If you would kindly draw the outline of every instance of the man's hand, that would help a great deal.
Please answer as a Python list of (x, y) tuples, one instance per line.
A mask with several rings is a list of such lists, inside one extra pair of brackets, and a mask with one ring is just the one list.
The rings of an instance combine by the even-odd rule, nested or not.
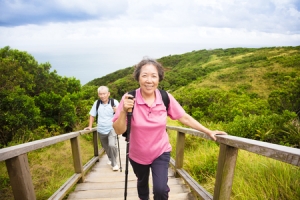
[(93, 128), (89, 127), (85, 127), (87, 128), (84, 128), (84, 130), (91, 130)]

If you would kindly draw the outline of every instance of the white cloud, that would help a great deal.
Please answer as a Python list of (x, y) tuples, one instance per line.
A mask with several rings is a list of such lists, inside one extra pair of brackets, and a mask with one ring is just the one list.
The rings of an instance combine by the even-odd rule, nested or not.
[[(206, 1), (194, 0), (181, 1), (170, 0), (150, 1), (130, 0), (126, 1), (122, 0), (104, 1), (95, 0), (91, 1), (75, 0), (71, 4), (66, 0), (44, 1), (13, 1), (5, 0), (0, 2), (0, 48), (8, 45), (14, 48), (26, 51), (33, 55), (40, 62), (49, 61), (59, 74), (69, 76), (74, 76), (84, 83), (112, 72), (118, 69), (130, 66), (137, 62), (145, 55), (157, 58), (168, 55), (188, 52), (194, 50), (216, 48), (243, 47), (286, 46), (295, 46), (300, 45), (300, 23), (299, 2), (295, 0), (215, 0)], [(84, 74), (89, 69), (99, 69), (99, 65), (101, 69), (91, 74)], [(68, 69), (72, 65), (72, 70)]]

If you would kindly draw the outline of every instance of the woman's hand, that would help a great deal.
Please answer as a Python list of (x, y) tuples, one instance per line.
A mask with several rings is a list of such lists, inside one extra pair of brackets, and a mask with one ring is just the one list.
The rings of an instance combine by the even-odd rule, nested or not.
[(215, 141), (216, 141), (216, 137), (214, 136), (219, 135), (227, 135), (227, 133), (223, 131), (215, 130), (213, 131), (209, 131), (209, 133), (206, 133)]
[(129, 94), (126, 94), (123, 102), (123, 111), (126, 112), (132, 112), (132, 109), (134, 105), (135, 98), (133, 98), (133, 96)]

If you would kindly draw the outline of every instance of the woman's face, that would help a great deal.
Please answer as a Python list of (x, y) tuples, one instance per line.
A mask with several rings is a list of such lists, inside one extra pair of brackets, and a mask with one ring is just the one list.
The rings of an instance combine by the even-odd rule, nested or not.
[(143, 93), (146, 94), (150, 94), (154, 93), (154, 92), (158, 86), (159, 81), (159, 77), (157, 68), (154, 65), (150, 64), (145, 64), (141, 69), (139, 80), (140, 87)]

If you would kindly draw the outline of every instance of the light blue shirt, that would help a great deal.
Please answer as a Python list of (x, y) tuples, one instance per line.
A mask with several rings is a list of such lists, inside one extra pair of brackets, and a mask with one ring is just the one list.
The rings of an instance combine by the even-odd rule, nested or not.
[[(101, 133), (102, 134), (108, 134), (113, 128), (113, 124), (112, 119), (114, 115), (114, 111), (111, 105), (110, 101), (106, 104), (100, 104), (98, 110), (98, 115), (97, 128), (97, 132)], [(97, 101), (95, 101), (91, 109), (89, 114), (94, 117), (96, 116), (96, 107)], [(116, 107), (120, 104), (119, 103), (118, 101), (114, 99), (114, 104)]]

